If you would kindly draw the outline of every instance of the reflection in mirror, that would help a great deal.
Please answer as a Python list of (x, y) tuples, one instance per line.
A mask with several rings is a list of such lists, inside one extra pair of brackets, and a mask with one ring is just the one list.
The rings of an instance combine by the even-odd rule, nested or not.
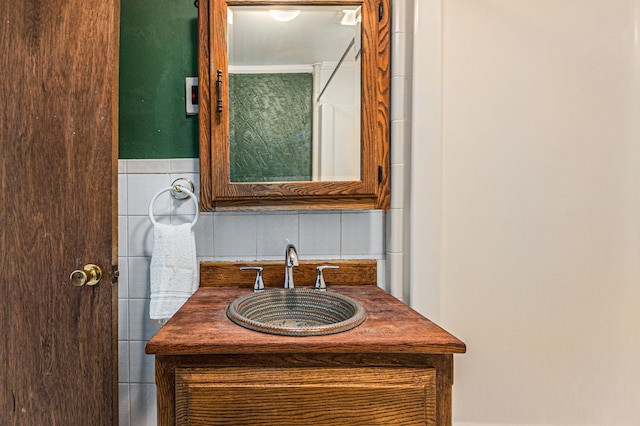
[(360, 6), (337, 6), (298, 6), (277, 11), (265, 6), (232, 6), (227, 9), (229, 76), (229, 142), (231, 182), (330, 181), (361, 181), (361, 127), (361, 74), (360, 53), (361, 39)]

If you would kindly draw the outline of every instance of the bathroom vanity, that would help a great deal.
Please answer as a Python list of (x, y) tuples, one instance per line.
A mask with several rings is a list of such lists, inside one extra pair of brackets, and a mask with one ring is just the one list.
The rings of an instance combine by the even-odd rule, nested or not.
[[(466, 352), (464, 343), (385, 292), (375, 285), (375, 261), (336, 261), (341, 267), (326, 274), (328, 290), (354, 299), (364, 307), (367, 317), (364, 323), (348, 331), (332, 335), (300, 337), (272, 335), (249, 330), (230, 322), (225, 313), (228, 305), (238, 297), (252, 292), (253, 277), (234, 263), (202, 263), (201, 268), (201, 287), (190, 299), (146, 345), (147, 353), (156, 355), (156, 381), (158, 389), (158, 425), (287, 425), (310, 424), (335, 425), (451, 425), (451, 401), (453, 378), (453, 355)], [(315, 262), (301, 262), (296, 272), (296, 287), (309, 287), (313, 282)], [(265, 283), (282, 285), (283, 263), (263, 262)]]

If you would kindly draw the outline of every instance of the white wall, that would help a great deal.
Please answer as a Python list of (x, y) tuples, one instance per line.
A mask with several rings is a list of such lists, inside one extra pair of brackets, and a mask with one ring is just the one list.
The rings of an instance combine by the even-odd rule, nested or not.
[[(411, 220), (417, 231), (412, 240), (412, 305), (468, 343), (468, 354), (455, 357), (454, 424), (640, 425), (640, 91), (640, 0), (421, 0), (416, 3), (416, 39), (435, 40), (435, 44), (414, 43), (414, 94), (433, 94), (427, 101), (414, 101), (412, 139), (412, 205), (428, 205), (433, 214), (423, 216), (415, 210)], [(414, 281), (424, 267), (424, 259), (428, 259), (427, 275), (436, 280), (423, 285)], [(418, 187), (424, 182), (437, 183), (436, 188), (423, 194)], [(441, 116), (440, 126), (429, 121), (433, 111)], [(423, 241), (432, 233), (439, 249), (434, 253), (433, 240)]]
[(325, 62), (314, 65), (313, 122), (314, 132), (313, 136), (312, 157), (313, 162), (312, 175), (314, 180), (332, 180), (347, 181), (360, 179), (360, 97), (360, 61), (350, 61), (348, 57), (337, 69), (338, 63), (332, 62)]

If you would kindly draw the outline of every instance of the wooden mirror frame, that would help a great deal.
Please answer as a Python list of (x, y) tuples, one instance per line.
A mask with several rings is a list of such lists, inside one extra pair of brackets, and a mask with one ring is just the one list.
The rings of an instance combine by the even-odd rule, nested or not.
[[(301, 209), (332, 210), (337, 209), (388, 209), (390, 204), (390, 153), (389, 149), (390, 61), (390, 0), (200, 0), (198, 19), (199, 56), (198, 60), (199, 84), (200, 204), (201, 211), (230, 210), (268, 210)], [(341, 4), (362, 6), (361, 170), (361, 181), (266, 182), (230, 182), (229, 132), (229, 117), (227, 107), (217, 112), (217, 71), (222, 70), (221, 98), (228, 99), (228, 83), (227, 28), (226, 11), (228, 6), (259, 5), (337, 5)]]

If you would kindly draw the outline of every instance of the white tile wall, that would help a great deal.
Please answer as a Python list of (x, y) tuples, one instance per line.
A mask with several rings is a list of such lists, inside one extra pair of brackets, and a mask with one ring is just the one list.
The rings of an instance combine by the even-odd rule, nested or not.
[[(119, 165), (120, 284), (119, 291), (119, 347), (120, 425), (156, 425), (156, 413), (154, 367), (154, 357), (144, 354), (144, 347), (149, 338), (159, 329), (159, 325), (149, 319), (149, 268), (152, 251), (153, 228), (148, 216), (148, 205), (154, 195), (180, 177), (187, 177), (195, 183), (197, 194), (199, 190), (198, 160), (120, 160)], [(378, 284), (385, 288), (385, 213), (381, 211), (342, 211), (334, 212), (285, 211), (281, 212), (231, 212), (201, 213), (195, 229), (197, 251), (199, 260), (283, 260), (285, 244), (294, 243), (301, 259), (378, 259)], [(167, 192), (159, 196), (154, 205), (154, 217), (158, 222), (176, 224), (194, 220), (195, 206), (189, 201), (174, 201)]]
[(410, 167), (411, 109), (412, 74), (413, 18), (414, 0), (392, 0), (392, 23), (391, 94), (391, 201), (391, 207), (386, 219), (387, 227), (386, 234), (387, 247), (386, 280), (389, 284), (388, 289), (391, 294), (407, 303), (409, 299), (407, 280), (408, 276), (405, 272), (405, 266), (409, 260), (407, 246), (408, 242), (409, 212)]
[(267, 260), (273, 259), (278, 260), (282, 258), (284, 252), (284, 248), (288, 244), (295, 244), (299, 249), (299, 215), (293, 212), (284, 212), (281, 214), (275, 214), (261, 215), (257, 216), (257, 258)]
[(305, 213), (300, 215), (299, 220), (300, 224), (299, 245), (299, 252), (308, 254), (316, 258), (321, 258), (334, 259), (340, 257), (341, 214), (333, 211), (328, 213)]

